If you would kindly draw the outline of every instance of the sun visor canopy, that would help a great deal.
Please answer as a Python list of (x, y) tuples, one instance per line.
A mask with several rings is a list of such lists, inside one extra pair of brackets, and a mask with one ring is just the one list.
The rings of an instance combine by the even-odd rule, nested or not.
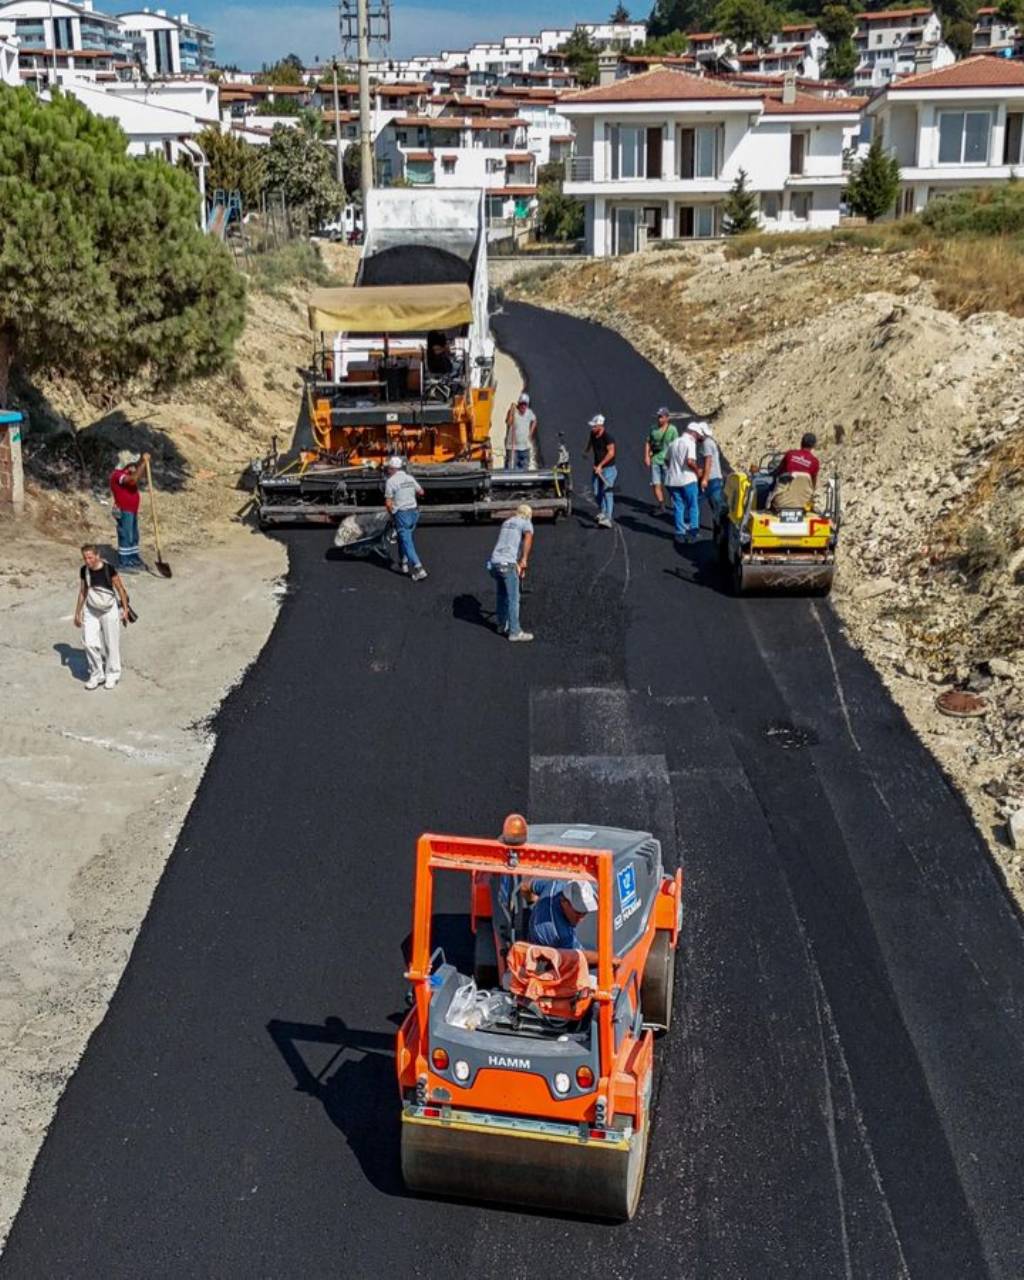
[(313, 331), (376, 334), (450, 329), (469, 324), (472, 318), (471, 291), (466, 284), (450, 283), (446, 284), (328, 288), (313, 292), (309, 302), (309, 325)]

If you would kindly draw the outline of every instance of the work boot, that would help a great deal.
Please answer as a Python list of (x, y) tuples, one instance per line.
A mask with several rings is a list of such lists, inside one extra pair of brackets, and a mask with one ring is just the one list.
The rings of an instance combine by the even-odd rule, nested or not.
[(85, 683), (85, 689), (91, 691), (100, 687), (100, 685), (104, 683), (104, 676), (97, 674), (92, 674)]
[(509, 635), (508, 638), (511, 642), (528, 642), (534, 639), (534, 634), (522, 630), (520, 631)]
[(417, 582), (426, 579), (428, 575), (426, 570), (422, 565), (418, 565), (411, 573), (411, 580)]

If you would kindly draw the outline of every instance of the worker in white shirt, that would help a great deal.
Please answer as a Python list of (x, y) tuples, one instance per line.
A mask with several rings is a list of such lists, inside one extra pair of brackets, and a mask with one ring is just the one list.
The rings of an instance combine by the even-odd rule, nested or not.
[(666, 457), (666, 484), (672, 504), (676, 543), (686, 543), (695, 541), (700, 527), (699, 506), (699, 465), (697, 461), (696, 434), (685, 427), (678, 438), (669, 446)]
[(386, 463), (388, 474), (384, 491), (385, 505), (394, 520), (400, 552), (402, 573), (410, 573), (411, 581), (420, 581), (429, 576), (420, 561), (414, 543), (413, 532), (418, 522), (418, 498), (423, 497), (424, 491), (414, 477), (404, 470), (404, 459), (399, 456), (391, 456)]

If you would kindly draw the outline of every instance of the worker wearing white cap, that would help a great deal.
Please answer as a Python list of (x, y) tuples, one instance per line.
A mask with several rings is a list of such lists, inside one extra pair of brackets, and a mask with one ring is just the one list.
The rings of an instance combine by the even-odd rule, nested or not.
[(531, 912), (528, 933), (530, 943), (569, 950), (583, 950), (575, 930), (587, 914), (597, 910), (598, 902), (596, 890), (589, 881), (535, 881), (533, 887), (538, 896)]
[(697, 459), (700, 467), (699, 478), (700, 492), (707, 500), (713, 519), (717, 517), (724, 502), (724, 481), (722, 472), (720, 450), (714, 438), (711, 425), (705, 421), (698, 421), (691, 424), (697, 435)]
[(398, 455), (388, 458), (386, 465), (388, 474), (384, 489), (385, 506), (393, 518), (398, 538), (401, 572), (410, 574), (412, 581), (421, 581), (427, 577), (427, 572), (421, 563), (414, 542), (413, 533), (419, 519), (418, 498), (423, 496), (424, 491), (415, 478), (404, 469), (404, 459)]
[(593, 492), (598, 509), (597, 522), (600, 527), (613, 528), (614, 486), (617, 478), (616, 451), (616, 442), (607, 429), (604, 415), (597, 413), (589, 420), (590, 435), (583, 454), (591, 453), (593, 458)]
[(535, 447), (537, 432), (537, 417), (530, 405), (530, 396), (524, 390), (520, 395), (516, 404), (509, 406), (506, 417), (506, 460), (512, 470), (525, 471), (530, 467), (531, 455)]

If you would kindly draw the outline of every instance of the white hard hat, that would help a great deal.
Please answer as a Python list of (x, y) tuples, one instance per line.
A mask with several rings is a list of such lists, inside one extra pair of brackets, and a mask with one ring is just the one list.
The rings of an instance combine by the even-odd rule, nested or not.
[(603, 414), (597, 413), (590, 419), (588, 424), (590, 427), (603, 426), (605, 422), (605, 418)]
[(387, 459), (386, 467), (390, 470), (396, 470), (401, 469), (404, 465), (404, 460), (401, 456), (394, 455)]
[(595, 888), (591, 883), (582, 881), (570, 881), (563, 892), (570, 905), (578, 912), (589, 913), (597, 910), (598, 902)]

